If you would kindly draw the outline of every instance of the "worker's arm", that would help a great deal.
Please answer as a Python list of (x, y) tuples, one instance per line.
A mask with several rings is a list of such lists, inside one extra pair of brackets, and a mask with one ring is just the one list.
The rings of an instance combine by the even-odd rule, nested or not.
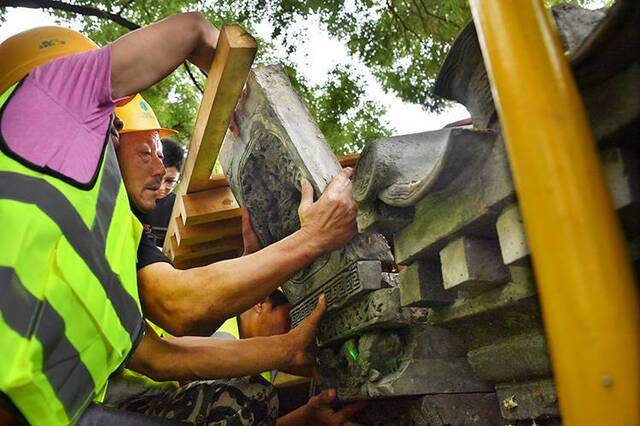
[(282, 283), (322, 254), (333, 250), (346, 244), (356, 233), (356, 207), (351, 195), (352, 189), (350, 179), (351, 169), (345, 169), (334, 178), (318, 201), (313, 203), (313, 189), (307, 181), (303, 184), (299, 212), (302, 228), (291, 235), (255, 253), (238, 258), (219, 262), (203, 267), (180, 271), (165, 263), (155, 263), (138, 270), (138, 283), (145, 316), (174, 335), (210, 335), (227, 319), (244, 311), (265, 298)]
[(112, 45), (111, 83), (112, 97), (116, 99), (135, 94), (151, 86), (164, 78), (186, 60), (190, 61), (204, 71), (208, 72), (214, 56), (219, 33), (217, 29), (199, 13), (192, 12), (172, 16), (161, 21), (129, 33), (116, 40)]
[(183, 381), (188, 380), (219, 379), (236, 377), (255, 374), (276, 369), (285, 371), (310, 372), (315, 364), (314, 357), (308, 352), (315, 342), (316, 327), (327, 305), (322, 296), (317, 307), (300, 325), (286, 334), (235, 340), (206, 337), (186, 337), (166, 339), (161, 338), (148, 326), (146, 334), (127, 363), (128, 368), (160, 381), (175, 380)]

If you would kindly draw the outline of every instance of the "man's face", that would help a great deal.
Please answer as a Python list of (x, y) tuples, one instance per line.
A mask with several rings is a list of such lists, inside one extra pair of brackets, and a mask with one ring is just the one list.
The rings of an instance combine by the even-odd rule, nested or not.
[(262, 304), (262, 309), (259, 315), (258, 321), (259, 333), (260, 336), (269, 336), (287, 333), (290, 329), (290, 321), (289, 314), (292, 308), (292, 304), (281, 304), (273, 308), (271, 300), (268, 297)]
[(165, 168), (166, 172), (163, 178), (161, 186), (158, 192), (158, 198), (160, 199), (166, 197), (176, 186), (180, 176), (180, 172), (175, 167), (171, 166)]
[(138, 209), (144, 212), (148, 212), (154, 209), (165, 171), (162, 161), (162, 147), (158, 131), (142, 131), (121, 134), (116, 151), (121, 172), (128, 195)]

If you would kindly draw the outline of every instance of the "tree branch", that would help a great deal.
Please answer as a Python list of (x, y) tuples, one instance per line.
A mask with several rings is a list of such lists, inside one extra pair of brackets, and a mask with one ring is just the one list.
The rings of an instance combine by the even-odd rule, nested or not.
[(16, 7), (52, 9), (75, 13), (85, 16), (92, 16), (109, 20), (130, 30), (134, 30), (141, 27), (117, 14), (112, 13), (93, 7), (77, 5), (54, 0), (0, 0), (0, 7)]
[[(0, 7), (20, 7), (38, 9), (51, 9), (74, 13), (85, 16), (92, 16), (103, 19), (109, 20), (132, 31), (140, 28), (140, 25), (126, 19), (119, 14), (107, 12), (97, 8), (88, 6), (77, 5), (55, 0), (0, 0)], [(191, 80), (202, 94), (203, 90), (196, 80), (186, 62), (185, 61), (184, 66)]]
[(409, 32), (419, 38), (423, 38), (418, 34), (411, 28), (410, 28), (400, 16), (393, 5), (391, 0), (386, 0), (386, 4), (389, 10), (396, 21), (400, 23), (401, 27), (405, 30), (403, 33), (408, 49), (411, 44), (406, 36), (406, 32)]

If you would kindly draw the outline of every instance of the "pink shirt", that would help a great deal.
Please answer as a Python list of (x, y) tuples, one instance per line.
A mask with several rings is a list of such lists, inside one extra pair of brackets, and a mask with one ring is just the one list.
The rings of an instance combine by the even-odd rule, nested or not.
[(111, 96), (111, 45), (100, 49), (61, 58), (40, 66), (31, 72), (6, 106), (1, 125), (2, 134), (8, 147), (15, 153), (37, 166), (46, 167), (83, 184), (90, 182), (97, 169), (110, 122), (110, 114), (114, 111), (115, 103)]

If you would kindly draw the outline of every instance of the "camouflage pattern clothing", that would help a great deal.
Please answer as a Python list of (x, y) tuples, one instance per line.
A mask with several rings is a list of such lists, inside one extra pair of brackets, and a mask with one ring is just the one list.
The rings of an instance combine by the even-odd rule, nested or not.
[(260, 376), (250, 376), (226, 380), (195, 381), (178, 388), (154, 389), (127, 397), (116, 404), (106, 400), (107, 405), (120, 409), (151, 416), (199, 425), (224, 426), (257, 425), (274, 425), (277, 419), (278, 407), (278, 399), (274, 388)]

